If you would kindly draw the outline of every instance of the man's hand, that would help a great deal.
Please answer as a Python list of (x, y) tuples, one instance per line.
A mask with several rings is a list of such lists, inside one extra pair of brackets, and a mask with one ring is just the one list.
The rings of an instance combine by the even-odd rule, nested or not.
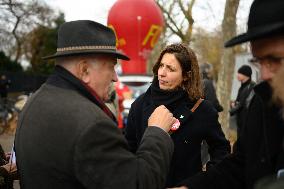
[(165, 131), (168, 132), (176, 120), (176, 118), (174, 118), (172, 113), (163, 105), (157, 107), (151, 115), (148, 120), (148, 126), (155, 126), (159, 127)]
[(179, 186), (181, 187), (168, 188), (166, 189), (189, 189), (185, 186)]

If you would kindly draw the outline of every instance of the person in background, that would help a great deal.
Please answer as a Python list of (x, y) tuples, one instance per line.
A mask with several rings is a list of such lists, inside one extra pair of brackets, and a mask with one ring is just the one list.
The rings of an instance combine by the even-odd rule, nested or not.
[[(204, 99), (209, 100), (207, 101), (211, 102), (214, 107), (218, 112), (222, 112), (223, 111), (223, 107), (221, 106), (217, 97), (215, 88), (213, 80), (213, 67), (211, 64), (207, 63), (203, 63), (199, 64), (200, 71), (202, 78), (203, 87), (204, 93)], [(208, 144), (205, 142), (207, 141), (203, 141), (201, 147), (201, 154), (202, 164), (205, 170), (206, 166), (206, 163), (209, 161), (210, 157), (210, 156), (208, 152)]]
[(202, 63), (201, 65), (200, 63), (200, 71), (202, 76), (202, 80), (204, 89), (204, 98), (212, 103), (215, 108), (218, 112), (222, 112), (223, 111), (223, 107), (220, 104), (218, 99), (216, 95), (216, 92), (212, 77), (212, 73), (213, 69), (211, 64), (206, 63)]
[(8, 91), (9, 87), (11, 83), (11, 82), (7, 77), (7, 76), (3, 74), (2, 76), (1, 74), (0, 81), (0, 92), (1, 100), (3, 101), (4, 105), (7, 103)]
[(60, 27), (58, 32), (57, 53), (44, 59), (55, 58), (56, 62), (55, 72), (48, 79), (28, 100), (20, 114), (15, 139), (15, 145), (16, 159), (19, 172), (21, 189), (33, 189), (37, 188), (46, 189), (87, 189), (91, 188), (102, 189), (127, 189), (144, 188), (151, 189), (162, 188), (165, 181), (173, 151), (173, 144), (167, 132), (176, 120), (165, 106), (160, 106), (153, 110), (148, 120), (148, 126), (136, 154), (130, 152), (127, 142), (118, 127), (115, 117), (104, 103), (109, 97), (110, 85), (118, 79), (114, 69), (117, 59), (130, 60), (127, 56), (116, 50), (116, 39), (113, 30), (97, 22), (86, 20), (78, 20), (64, 23)]
[(124, 100), (129, 99), (131, 99), (133, 94), (132, 90), (129, 87), (118, 80), (119, 81), (115, 82), (115, 91), (117, 92), (118, 100), (118, 126), (120, 129), (124, 129), (126, 121), (125, 117), (123, 115), (124, 108), (123, 104)]
[(241, 85), (238, 91), (237, 97), (235, 101), (231, 103), (230, 115), (232, 116), (236, 115), (237, 132), (239, 136), (240, 135), (245, 118), (247, 114), (248, 107), (253, 95), (252, 92), (255, 85), (255, 82), (251, 80), (252, 70), (250, 66), (248, 65), (243, 65), (238, 69), (237, 76), (237, 80), (241, 82)]
[(218, 121), (218, 113), (211, 103), (202, 99), (203, 94), (201, 81), (197, 59), (194, 51), (181, 44), (171, 44), (162, 51), (157, 61), (153, 67), (154, 80), (148, 90), (134, 101), (131, 106), (125, 131), (125, 135), (132, 151), (135, 152), (140, 148), (144, 132), (147, 127), (147, 121), (152, 111), (157, 107), (161, 105), (165, 105), (179, 121), (175, 124), (175, 128), (172, 130), (171, 137), (174, 142), (175, 148), (172, 160), (169, 174), (167, 179), (166, 186), (170, 187), (174, 186), (185, 178), (202, 171), (201, 150), (201, 144), (204, 139), (209, 147), (210, 160), (207, 164), (207, 169), (223, 159), (230, 151), (230, 146), (223, 133), (220, 125)]
[(252, 4), (250, 11), (248, 22), (247, 32), (237, 36), (225, 43), (226, 48), (249, 41), (250, 42), (253, 59), (250, 61), (259, 67), (262, 81), (254, 87), (254, 95), (250, 103), (246, 119), (243, 125), (242, 131), (240, 136), (237, 140), (235, 149), (232, 154), (205, 173), (201, 173), (185, 180), (178, 184), (179, 189), (240, 189), (252, 189), (259, 181), (268, 177), (272, 177), (276, 179), (280, 179), (284, 172), (284, 151), (283, 147), (284, 133), (284, 121), (281, 112), (282, 107), (280, 103), (275, 102), (272, 97), (273, 91), (271, 85), (275, 76), (283, 65), (284, 55), (284, 13), (283, 15), (284, 4), (284, 0), (272, 0), (268, 1), (262, 0), (255, 0)]

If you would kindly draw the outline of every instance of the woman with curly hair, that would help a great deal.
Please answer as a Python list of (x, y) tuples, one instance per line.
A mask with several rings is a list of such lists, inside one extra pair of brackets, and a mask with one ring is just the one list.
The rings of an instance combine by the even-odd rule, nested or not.
[(202, 99), (203, 95), (202, 87), (198, 64), (196, 56), (193, 51), (182, 44), (173, 44), (166, 47), (161, 53), (157, 61), (153, 67), (154, 78), (152, 83), (146, 93), (137, 98), (131, 107), (128, 118), (125, 134), (127, 140), (132, 151), (136, 152), (144, 132), (147, 127), (147, 121), (152, 111), (159, 105), (165, 105), (173, 114), (178, 120), (173, 126), (170, 135), (174, 142), (175, 148), (167, 181), (165, 181), (166, 187), (171, 187), (177, 185), (180, 181), (201, 171), (202, 171), (201, 152), (201, 142), (206, 141), (209, 147), (210, 160), (207, 164), (207, 168), (223, 159), (230, 151), (230, 146), (223, 133), (220, 125), (218, 121), (218, 113), (210, 102)]

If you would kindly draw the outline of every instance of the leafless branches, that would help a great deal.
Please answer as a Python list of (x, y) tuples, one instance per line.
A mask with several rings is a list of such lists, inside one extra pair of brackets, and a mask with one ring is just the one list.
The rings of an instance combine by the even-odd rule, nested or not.
[(13, 56), (15, 61), (18, 61), (22, 54), (22, 46), (25, 40), (25, 35), (38, 25), (51, 25), (50, 21), (53, 14), (51, 9), (47, 5), (42, 2), (38, 0), (27, 0), (23, 1), (19, 0), (1, 0), (0, 5), (0, 24), (1, 28), (0, 33), (0, 39), (1, 43), (0, 46), (1, 50), (7, 53), (11, 56)]
[(195, 2), (195, 0), (186, 0), (188, 1), (182, 0), (156, 0), (156, 2), (162, 11), (165, 19), (166, 28), (170, 30), (170, 32), (176, 35), (180, 38), (183, 43), (189, 44), (191, 40), (193, 24), (194, 24), (194, 20), (192, 16), (192, 9)]

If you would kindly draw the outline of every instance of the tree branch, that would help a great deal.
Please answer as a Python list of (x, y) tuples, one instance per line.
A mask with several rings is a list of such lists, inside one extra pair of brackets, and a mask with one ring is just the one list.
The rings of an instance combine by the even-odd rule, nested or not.
[(166, 18), (165, 22), (167, 27), (174, 33), (180, 37), (183, 36), (183, 33), (179, 26), (178, 26), (171, 15), (172, 15), (172, 11), (174, 6), (174, 2), (173, 1), (171, 5), (170, 3), (170, 7), (168, 12), (164, 7), (164, 6), (161, 5), (159, 1), (157, 1), (157, 3), (160, 8), (166, 17)]

